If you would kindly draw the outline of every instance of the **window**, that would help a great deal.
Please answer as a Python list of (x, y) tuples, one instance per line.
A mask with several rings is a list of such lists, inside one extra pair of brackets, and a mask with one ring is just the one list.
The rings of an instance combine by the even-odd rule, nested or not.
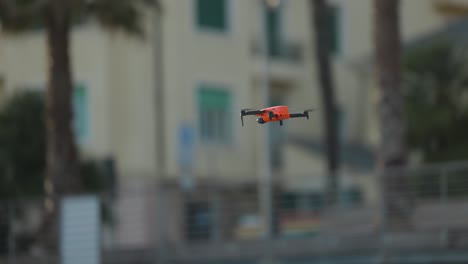
[(187, 240), (207, 240), (211, 238), (212, 234), (213, 219), (212, 214), (211, 205), (207, 202), (189, 202), (186, 206), (186, 236)]
[(340, 200), (342, 205), (351, 206), (360, 205), (363, 201), (363, 195), (361, 190), (357, 188), (353, 187), (344, 190), (340, 192)]
[(328, 25), (329, 27), (327, 32), (328, 32), (330, 49), (329, 49), (332, 54), (334, 54), (338, 53), (341, 47), (340, 46), (340, 10), (338, 7), (330, 5), (328, 8), (328, 12), (327, 17)]
[(205, 85), (198, 90), (199, 122), (199, 131), (202, 141), (208, 142), (208, 141), (221, 143), (221, 141), (225, 143), (231, 141), (231, 116), (230, 112), (231, 106), (231, 97), (229, 92), (222, 88)]
[(297, 210), (298, 206), (298, 202), (299, 198), (297, 194), (296, 193), (288, 192), (287, 193), (283, 193), (280, 197), (280, 208), (283, 210), (293, 211)]
[(88, 96), (86, 87), (82, 85), (77, 85), (74, 90), (73, 97), (74, 122), (75, 133), (76, 137), (79, 142), (82, 143), (87, 139), (88, 135), (88, 122), (89, 124), (88, 115)]
[[(75, 85), (72, 96), (73, 118), (73, 127), (76, 139), (77, 139), (78, 143), (84, 143), (88, 139), (89, 133), (89, 112), (88, 114), (89, 108), (88, 102), (89, 100), (88, 95), (88, 91), (87, 87), (82, 84), (77, 84), (79, 85)], [(28, 89), (38, 89), (42, 94), (46, 93), (45, 88), (40, 86), (38, 87), (28, 87)]]
[(303, 195), (303, 209), (307, 211), (318, 211), (322, 209), (324, 205), (325, 201), (323, 200), (325, 199), (324, 194), (316, 192), (310, 192)]
[(281, 7), (271, 8), (265, 7), (265, 11), (266, 27), (267, 32), (268, 52), (271, 57), (276, 57), (281, 55)]
[(198, 26), (202, 28), (213, 30), (222, 31), (226, 30), (227, 26), (227, 0), (196, 0), (196, 17)]
[(323, 208), (324, 200), (323, 194), (316, 192), (308, 192), (304, 193), (296, 192), (288, 192), (282, 194), (281, 199), (281, 209), (296, 212), (310, 212), (317, 211)]
[(336, 120), (338, 124), (337, 126), (338, 134), (338, 139), (340, 142), (341, 143), (345, 143), (345, 142), (347, 138), (348, 131), (347, 130), (347, 118), (346, 113), (343, 108), (344, 107), (338, 107), (337, 110), (337, 120)]

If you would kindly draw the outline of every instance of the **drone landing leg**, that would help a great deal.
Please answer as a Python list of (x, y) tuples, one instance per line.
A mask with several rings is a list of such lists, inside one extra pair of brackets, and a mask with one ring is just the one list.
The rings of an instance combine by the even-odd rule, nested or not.
[(283, 122), (284, 121), (280, 120), (280, 126), (283, 126)]

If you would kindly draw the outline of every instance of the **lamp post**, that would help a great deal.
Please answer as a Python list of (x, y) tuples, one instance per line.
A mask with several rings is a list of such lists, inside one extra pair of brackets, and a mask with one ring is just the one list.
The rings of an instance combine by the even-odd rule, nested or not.
[[(7, 255), (7, 263), (11, 264), (15, 263), (16, 259), (16, 246), (14, 230), (15, 230), (15, 202), (14, 195), (10, 193), (6, 195), (10, 198), (5, 199), (5, 207), (7, 218), (6, 216), (7, 229), (8, 233), (7, 234), (7, 246), (8, 250)], [(0, 150), (0, 166), (4, 164), (4, 168), (0, 168), (5, 170), (6, 179), (10, 189), (15, 191), (14, 178), (14, 172), (13, 167), (11, 161), (7, 157), (7, 156), (4, 152)]]
[[(260, 163), (260, 184), (259, 188), (260, 198), (260, 207), (263, 214), (264, 238), (271, 241), (273, 233), (273, 206), (272, 179), (271, 158), (270, 143), (269, 141), (270, 137), (268, 124), (264, 128), (267, 130), (259, 130), (261, 140), (260, 143), (261, 144), (259, 153)], [(263, 54), (263, 72), (261, 80), (261, 97), (265, 106), (267, 106), (270, 102), (270, 62), (269, 57), (270, 53), (268, 39), (268, 27), (265, 10), (268, 8), (275, 9), (279, 7), (281, 0), (260, 0), (260, 10), (261, 26), (261, 42)]]
[[(155, 231), (156, 239), (155, 243), (157, 252), (155, 262), (163, 264), (167, 263), (166, 242), (167, 238), (166, 207), (166, 194), (163, 185), (165, 179), (166, 169), (165, 127), (164, 125), (166, 120), (165, 117), (164, 91), (163, 68), (164, 64), (163, 59), (163, 48), (162, 34), (163, 30), (162, 25), (162, 15), (161, 6), (160, 5), (154, 14), (154, 47), (155, 83), (155, 93), (154, 97), (155, 101), (155, 122), (156, 144), (156, 162), (157, 166), (156, 173), (156, 222)], [(162, 3), (158, 2), (158, 6)]]

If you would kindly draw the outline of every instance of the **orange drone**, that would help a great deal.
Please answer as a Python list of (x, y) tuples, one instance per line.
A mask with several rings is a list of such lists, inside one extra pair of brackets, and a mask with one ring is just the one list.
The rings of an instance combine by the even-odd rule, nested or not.
[(309, 113), (315, 109), (310, 109), (306, 110), (302, 113), (289, 113), (288, 106), (274, 106), (272, 107), (265, 108), (258, 110), (246, 109), (242, 109), (240, 114), (241, 118), (242, 126), (244, 126), (243, 117), (247, 115), (254, 115), (258, 116), (257, 121), (260, 125), (268, 122), (272, 122), (279, 121), (281, 126), (283, 125), (283, 121), (290, 118), (305, 117), (309, 120)]

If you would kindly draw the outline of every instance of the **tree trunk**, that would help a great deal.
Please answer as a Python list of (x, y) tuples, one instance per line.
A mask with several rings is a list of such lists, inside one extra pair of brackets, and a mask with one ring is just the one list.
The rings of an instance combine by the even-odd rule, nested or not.
[(328, 175), (327, 182), (327, 202), (331, 205), (335, 204), (338, 196), (338, 176), (339, 160), (338, 153), (339, 147), (337, 125), (337, 111), (334, 92), (334, 85), (332, 71), (330, 64), (329, 40), (328, 36), (327, 17), (328, 8), (326, 0), (310, 0), (310, 12), (313, 19), (313, 24), (315, 40), (315, 50), (318, 68), (318, 75), (322, 96), (322, 103), (324, 107), (323, 115), (324, 114), (327, 154), (327, 171)]
[(57, 250), (60, 203), (61, 198), (65, 195), (78, 193), (81, 189), (81, 180), (79, 172), (79, 163), (72, 125), (73, 117), (72, 99), (73, 89), (69, 51), (70, 45), (69, 41), (70, 25), (66, 1), (60, 0), (50, 0), (47, 16), (47, 36), (49, 67), (49, 76), (46, 101), (46, 140), (47, 144), (46, 171), (46, 181), (51, 184), (51, 188), (46, 188), (48, 204), (52, 206), (48, 208), (41, 227), (39, 240), (46, 245), (47, 249)]
[(386, 228), (392, 229), (408, 227), (409, 222), (408, 220), (411, 204), (408, 180), (405, 176), (404, 167), (406, 164), (405, 126), (403, 112), (403, 100), (400, 89), (401, 75), (400, 56), (400, 49), (399, 0), (374, 0), (374, 16), (375, 21), (374, 36), (377, 80), (380, 93), (380, 99), (378, 107), (381, 143), (380, 144), (380, 153), (379, 174), (382, 178), (384, 219), (386, 223)]
[(73, 127), (73, 106), (72, 102), (73, 86), (69, 50), (70, 24), (65, 0), (52, 0), (51, 12), (49, 16), (47, 37), (48, 41), (49, 59), (49, 86), (47, 92), (46, 108), (47, 132), (47, 176), (52, 180), (54, 187), (54, 195), (60, 195), (74, 193), (80, 191), (81, 187), (79, 173), (79, 167), (78, 158)]

